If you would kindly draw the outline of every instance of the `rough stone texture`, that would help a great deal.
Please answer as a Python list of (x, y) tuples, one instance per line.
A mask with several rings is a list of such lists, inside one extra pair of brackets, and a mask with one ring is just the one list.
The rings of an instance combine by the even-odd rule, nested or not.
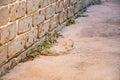
[(36, 26), (45, 20), (45, 10), (43, 9), (41, 9), (36, 12), (35, 13), (34, 15), (33, 13), (33, 26)]
[(18, 20), (18, 33), (20, 34), (26, 32), (30, 30), (32, 26), (32, 17), (25, 17), (25, 18)]
[(52, 13), (51, 10), (51, 5), (50, 5), (46, 7), (45, 12), (45, 18), (48, 19), (53, 16), (50, 14)]
[(47, 31), (48, 33), (48, 31), (50, 28), (50, 19), (45, 21), (44, 21), (42, 29), (41, 35), (44, 35)]
[(8, 43), (8, 55), (10, 58), (14, 56), (17, 52), (22, 51), (24, 49), (24, 45), (25, 43), (23, 35), (19, 35), (21, 36), (18, 36), (12, 41)]
[(9, 31), (8, 33), (9, 29), (6, 25), (5, 27), (0, 28), (0, 36), (1, 40), (0, 38), (0, 43), (3, 44), (7, 42), (8, 41), (9, 33)]
[(1, 26), (2, 25), (7, 24), (9, 16), (9, 13), (8, 6), (4, 6), (6, 7), (0, 7), (0, 28)]
[(40, 0), (27, 0), (27, 13), (29, 14), (39, 9), (40, 5)]
[(0, 47), (0, 64), (7, 59), (8, 47), (7, 45), (4, 45)]
[(74, 11), (73, 13), (74, 9), (73, 6), (70, 6), (67, 11), (68, 11), (68, 15), (67, 16), (68, 18), (73, 16), (74, 15)]
[(63, 1), (58, 1), (56, 4), (56, 13), (57, 13), (63, 10)]
[(17, 0), (0, 0), (0, 6), (6, 5), (16, 1)]
[(67, 19), (67, 10), (62, 10), (64, 11), (60, 12), (59, 17), (59, 22), (62, 23)]
[(8, 27), (9, 27), (9, 40), (11, 40), (15, 38), (17, 34), (18, 27), (16, 23), (17, 22), (15, 22), (11, 23)]
[(41, 7), (44, 7), (49, 5), (50, 1), (51, 0), (41, 0)]
[(0, 44), (3, 44), (14, 38), (15, 38), (15, 37), (17, 33), (17, 27), (16, 23), (11, 23), (9, 24), (8, 24), (4, 26), (0, 27), (0, 38), (1, 36), (0, 40)]
[(52, 29), (58, 26), (59, 22), (58, 14), (55, 14), (57, 15), (53, 15), (55, 16), (51, 18), (50, 23), (50, 29)]
[(55, 14), (56, 7), (56, 3), (53, 3), (51, 6), (51, 10), (50, 11), (52, 16), (56, 15)]
[(25, 15), (26, 11), (26, 5), (25, 1), (19, 1), (21, 2), (17, 2), (15, 3), (10, 5), (10, 12), (9, 10), (10, 14), (10, 19), (11, 21), (16, 20), (16, 19), (21, 17)]
[[(92, 1), (96, 1), (94, 0), (0, 0), (0, 75), (2, 74), (7, 67), (9, 65), (14, 65), (18, 62), (20, 58), (15, 58), (18, 56), (17, 54), (31, 47), (37, 41), (41, 40), (41, 37), (45, 37), (43, 36), (49, 31), (47, 30), (54, 29), (56, 26), (59, 30), (60, 28), (59, 24), (60, 25), (66, 21), (69, 18), (73, 16), (80, 10), (81, 10)], [(5, 65), (1, 64), (3, 61)], [(6, 58), (6, 54), (7, 56), (9, 58)], [(9, 61), (7, 63), (7, 60), (11, 60)], [(8, 63), (9, 63), (11, 64), (7, 64)], [(7, 49), (6, 47), (7, 45)]]
[(36, 27), (33, 28), (28, 32), (24, 35), (25, 41), (25, 48), (29, 47), (31, 45), (36, 41), (37, 35), (37, 31), (38, 31)]

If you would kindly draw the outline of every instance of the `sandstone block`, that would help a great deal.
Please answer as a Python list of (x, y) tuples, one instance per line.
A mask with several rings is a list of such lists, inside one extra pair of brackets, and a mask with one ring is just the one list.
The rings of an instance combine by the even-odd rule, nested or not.
[(45, 9), (41, 9), (38, 11), (34, 13), (36, 14), (33, 14), (33, 26), (37, 26), (38, 25), (45, 20)]
[(17, 34), (17, 31), (18, 27), (16, 23), (17, 22), (14, 22), (10, 24), (9, 27), (9, 40), (11, 40), (15, 38)]
[(67, 10), (63, 10), (59, 15), (59, 22), (60, 24), (64, 22), (67, 18)]
[(10, 10), (9, 8), (10, 16), (10, 21), (13, 21), (17, 19), (18, 18), (23, 17), (26, 13), (26, 2), (24, 1), (20, 1), (18, 2), (17, 2), (13, 4), (10, 5)]
[(8, 23), (9, 17), (9, 13), (8, 6), (4, 6), (6, 7), (1, 7), (0, 10), (0, 26)]
[(70, 0), (64, 0), (64, 4), (63, 5), (66, 10), (70, 5)]
[(7, 59), (8, 51), (8, 46), (6, 45), (2, 45), (4, 46), (0, 46), (0, 64)]
[(82, 9), (82, 5), (81, 7), (80, 3), (76, 3), (74, 6), (74, 13), (76, 13)]
[[(77, 3), (77, 0), (71, 0), (71, 4), (74, 5), (75, 3)], [(80, 1), (78, 0), (78, 1)]]
[(61, 24), (63, 21), (63, 14), (64, 16), (63, 11), (59, 13), (59, 23)]
[(50, 14), (52, 13), (51, 9), (51, 5), (50, 5), (46, 7), (45, 12), (45, 18), (47, 19), (53, 16)]
[[(42, 0), (27, 0), (27, 13), (29, 14), (39, 9), (41, 6), (40, 1)], [(45, 1), (46, 1), (47, 0), (45, 0)]]
[(57, 1), (58, 0), (50, 0), (50, 3), (53, 3)]
[(56, 13), (61, 12), (63, 9), (63, 1), (57, 1), (56, 6)]
[(48, 19), (55, 15), (56, 5), (56, 3), (54, 3), (46, 7), (45, 12), (45, 18)]
[(17, 0), (0, 0), (0, 6), (6, 5), (16, 1)]
[(58, 21), (59, 17), (58, 19), (58, 14), (55, 15), (55, 16), (51, 18), (50, 23), (50, 29), (52, 29), (58, 26), (59, 22)]
[(29, 32), (25, 33), (24, 37), (25, 41), (25, 48), (29, 47), (30, 46), (37, 40), (37, 36), (38, 30), (35, 26), (34, 28), (32, 28)]
[(20, 34), (30, 30), (32, 26), (32, 17), (27, 17), (20, 19), (18, 22), (18, 34)]
[(15, 37), (17, 33), (17, 26), (15, 22), (13, 23), (11, 23), (4, 26), (0, 27), (0, 38), (1, 36), (0, 40), (0, 44), (3, 44), (14, 38), (15, 38)]
[(55, 15), (56, 7), (56, 3), (53, 3), (51, 6), (51, 16), (54, 16)]
[(68, 16), (67, 14), (68, 18), (69, 18), (73, 16), (74, 14), (74, 7), (72, 6), (71, 5), (68, 9)]
[(17, 53), (23, 50), (24, 50), (24, 43), (25, 43), (23, 35), (19, 35), (21, 36), (18, 36), (13, 40), (10, 42), (9, 41), (8, 48), (8, 56), (11, 58), (12, 57)]
[(45, 21), (44, 20), (42, 31), (43, 36), (45, 34), (49, 31), (50, 25), (50, 19)]
[(42, 23), (38, 26), (38, 36), (39, 38), (43, 36), (49, 31), (50, 27), (50, 20), (51, 19), (47, 20)]
[(44, 7), (49, 5), (50, 4), (50, 0), (41, 0), (41, 7)]

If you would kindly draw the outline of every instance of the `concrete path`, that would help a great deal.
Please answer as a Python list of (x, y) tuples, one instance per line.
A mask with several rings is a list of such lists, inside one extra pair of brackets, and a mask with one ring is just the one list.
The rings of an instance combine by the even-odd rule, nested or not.
[(40, 58), (35, 59), (35, 60), (23, 63), (21, 63), (18, 65), (13, 69), (8, 74), (3, 77), (3, 80), (120, 80), (120, 1), (118, 0), (111, 0), (107, 2), (106, 2), (101, 5), (96, 5), (89, 8), (85, 14), (86, 14), (90, 15), (87, 17), (78, 18), (75, 25), (72, 25), (63, 29), (61, 32), (63, 35), (63, 37), (58, 39), (58, 43), (57, 43), (53, 46), (51, 50), (53, 50), (59, 53), (68, 53), (70, 54), (55, 56), (40, 56)]

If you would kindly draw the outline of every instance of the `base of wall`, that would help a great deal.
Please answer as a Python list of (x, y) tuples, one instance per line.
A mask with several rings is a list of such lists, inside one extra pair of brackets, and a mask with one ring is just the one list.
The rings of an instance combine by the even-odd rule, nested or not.
[[(1, 77), (7, 73), (18, 64), (22, 62), (23, 62), (23, 60), (27, 57), (27, 53), (28, 55), (37, 45), (41, 45), (44, 41), (45, 40), (45, 36), (44, 36), (39, 40), (38, 40), (32, 45), (30, 47), (23, 51), (18, 53), (10, 59), (5, 62), (4, 63), (0, 65), (0, 77)], [(60, 25), (52, 30), (51, 32), (55, 30), (59, 31), (66, 26), (66, 25), (68, 21), (66, 21)]]

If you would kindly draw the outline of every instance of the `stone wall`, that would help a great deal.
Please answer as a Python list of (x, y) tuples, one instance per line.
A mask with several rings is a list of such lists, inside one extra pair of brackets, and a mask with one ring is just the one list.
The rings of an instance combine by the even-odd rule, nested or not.
[[(60, 25), (64, 22), (69, 18), (71, 17), (80, 10), (82, 9), (92, 1), (96, 1), (94, 0), (0, 0), (0, 73), (1, 75), (4, 70), (5, 72), (5, 69), (9, 68), (9, 66), (13, 64), (13, 61), (18, 61), (15, 57), (22, 53), (32, 45), (40, 40), (48, 30), (52, 29)], [(9, 64), (6, 64), (7, 63)]]

